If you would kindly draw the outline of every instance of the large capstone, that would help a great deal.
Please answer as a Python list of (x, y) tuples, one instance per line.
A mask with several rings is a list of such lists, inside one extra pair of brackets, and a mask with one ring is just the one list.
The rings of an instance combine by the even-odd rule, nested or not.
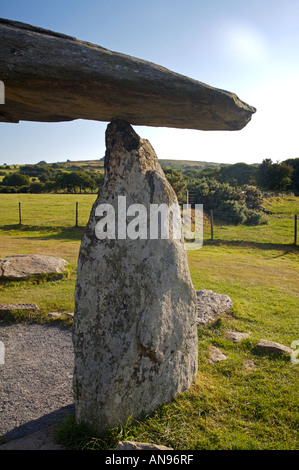
[(108, 122), (116, 118), (138, 125), (156, 126), (208, 130), (240, 130), (247, 124), (256, 110), (239, 99), (235, 94), (209, 86), (201, 82), (176, 73), (153, 63), (108, 50), (97, 45), (81, 41), (69, 36), (15, 21), (0, 19), (0, 79), (5, 87), (5, 101), (0, 110), (0, 122), (38, 121), (55, 122), (85, 119)]
[[(170, 207), (179, 210), (176, 195), (166, 179), (151, 144), (137, 135), (130, 125), (122, 121), (112, 121), (108, 126), (106, 133), (105, 177), (103, 186), (91, 212), (90, 218), (82, 238), (79, 256), (75, 297), (74, 328), (73, 338), (75, 355), (74, 386), (76, 417), (77, 421), (87, 423), (102, 431), (126, 422), (128, 417), (139, 418), (154, 411), (159, 406), (170, 401), (177, 395), (190, 387), (197, 373), (198, 359), (196, 318), (197, 314), (196, 294), (191, 281), (183, 238), (174, 236), (173, 223), (169, 223), (169, 237), (162, 238), (162, 227), (159, 228), (159, 238), (150, 237), (156, 232), (149, 230), (149, 215), (145, 225), (139, 216), (146, 210), (148, 215), (152, 207)], [(115, 219), (116, 223), (115, 231), (112, 223)]]

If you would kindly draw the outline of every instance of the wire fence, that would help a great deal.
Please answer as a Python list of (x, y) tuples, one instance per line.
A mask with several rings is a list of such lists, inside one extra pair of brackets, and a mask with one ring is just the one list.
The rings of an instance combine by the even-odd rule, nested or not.
[[(42, 194), (36, 195), (24, 194), (8, 195), (0, 195), (0, 229), (9, 229), (17, 226), (25, 228), (54, 227), (66, 228), (71, 227), (86, 227), (92, 206), (97, 196), (93, 194), (88, 195)], [(298, 230), (297, 215), (271, 215), (269, 224), (262, 226), (249, 226), (238, 224), (234, 215), (216, 210), (204, 212), (203, 222), (204, 228), (204, 239), (213, 241), (228, 240), (258, 241), (262, 239), (266, 243), (297, 244), (297, 234)], [(190, 203), (191, 208), (194, 205)]]
[[(44, 207), (42, 211), (33, 207), (29, 207), (25, 205), (20, 202), (18, 204), (18, 225), (52, 226), (79, 226), (79, 202), (77, 201), (74, 206), (67, 211), (65, 211), (65, 205), (58, 206)], [(80, 221), (82, 224), (82, 216), (80, 216)]]
[(93, 194), (80, 196), (60, 194), (44, 194), (32, 195), (28, 194), (16, 195), (6, 195), (0, 195), (0, 225), (3, 227), (13, 226), (50, 227), (81, 227), (87, 224), (92, 206), (97, 196)]

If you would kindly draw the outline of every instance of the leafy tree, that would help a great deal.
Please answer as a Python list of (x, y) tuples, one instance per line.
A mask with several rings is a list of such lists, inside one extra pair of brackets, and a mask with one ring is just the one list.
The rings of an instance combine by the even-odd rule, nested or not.
[(47, 183), (45, 182), (49, 181), (49, 179), (50, 175), (46, 173), (44, 174), (39, 175), (39, 177), (38, 177), (40, 182), (43, 183)]
[(294, 158), (296, 159), (288, 159), (283, 162), (284, 163), (293, 168), (293, 171), (291, 177), (291, 189), (293, 189), (296, 195), (299, 195), (299, 158)]
[(205, 177), (217, 180), (218, 181), (222, 180), (221, 179), (221, 169), (217, 167), (207, 167), (200, 171), (199, 178), (203, 178)]
[(58, 174), (57, 175), (55, 179), (55, 184), (57, 188), (57, 189), (64, 190), (68, 190), (66, 191), (72, 193), (76, 192), (76, 184), (74, 176), (70, 173), (62, 172)]
[(66, 189), (67, 192), (76, 193), (78, 189), (80, 193), (84, 190), (85, 191), (88, 189), (94, 189), (95, 187), (94, 181), (92, 179), (89, 175), (83, 172), (72, 172), (68, 173), (66, 172), (62, 172), (56, 176), (55, 183), (57, 188), (62, 190)]
[(57, 189), (56, 182), (54, 181), (46, 181), (44, 184), (44, 188), (43, 192), (49, 193), (53, 191), (56, 191)]
[(82, 190), (85, 191), (88, 189), (92, 190), (93, 188), (94, 190), (95, 186), (94, 182), (91, 177), (87, 173), (81, 172), (75, 172), (75, 178), (77, 186), (81, 194)]
[(30, 193), (40, 193), (44, 192), (45, 187), (44, 183), (38, 182), (32, 182), (30, 185)]
[(2, 183), (2, 185), (8, 186), (12, 186), (16, 187), (25, 186), (30, 184), (30, 180), (28, 177), (28, 176), (18, 173), (14, 173), (7, 175), (3, 178)]
[(258, 167), (257, 180), (260, 187), (267, 190), (280, 191), (286, 190), (291, 186), (292, 182), (291, 176), (293, 172), (293, 168), (285, 162), (278, 163), (273, 163), (271, 159), (264, 159), (262, 163)]
[(223, 166), (219, 169), (220, 177), (220, 181), (229, 183), (230, 185), (239, 186), (256, 184), (256, 180), (257, 168), (256, 166), (243, 163), (235, 163), (237, 164)]

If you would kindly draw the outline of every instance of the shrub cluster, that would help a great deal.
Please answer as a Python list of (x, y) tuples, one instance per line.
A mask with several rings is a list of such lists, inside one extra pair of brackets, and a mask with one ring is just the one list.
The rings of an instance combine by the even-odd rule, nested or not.
[(263, 200), (261, 190), (252, 185), (245, 185), (241, 187), (237, 186), (232, 186), (227, 183), (221, 183), (214, 178), (204, 177), (194, 179), (185, 186), (189, 193), (189, 203), (194, 204), (203, 204), (203, 208), (206, 213), (212, 210), (214, 217), (227, 223), (255, 225), (266, 224), (268, 219), (263, 209), (262, 204)]

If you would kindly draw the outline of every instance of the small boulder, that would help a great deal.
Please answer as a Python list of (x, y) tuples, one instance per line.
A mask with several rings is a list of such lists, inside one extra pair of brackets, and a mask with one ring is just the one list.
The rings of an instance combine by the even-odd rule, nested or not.
[(5, 315), (15, 311), (29, 311), (33, 312), (39, 309), (37, 305), (36, 304), (28, 303), (11, 303), (9, 304), (0, 304), (0, 319), (6, 318), (5, 317)]
[(219, 316), (229, 313), (232, 310), (233, 304), (232, 300), (226, 295), (216, 293), (211, 290), (201, 290), (196, 292), (197, 296), (197, 323), (201, 325), (213, 322), (219, 318)]
[(250, 335), (247, 333), (240, 332), (228, 330), (227, 332), (226, 330), (225, 336), (233, 342), (235, 343), (239, 343), (240, 342), (244, 339), (249, 337)]
[(210, 353), (209, 357), (208, 362), (212, 363), (216, 363), (227, 359), (227, 357), (217, 348), (213, 346), (210, 346), (210, 348), (209, 353)]
[(31, 254), (27, 254), (23, 255), (18, 255), (8, 256), (4, 258), (0, 258), (0, 280), (21, 280), (42, 275), (61, 274), (65, 272), (68, 262), (62, 258), (43, 255)]
[(279, 343), (262, 339), (255, 345), (254, 349), (257, 351), (270, 354), (282, 355), (285, 354), (292, 354), (294, 351), (290, 348), (286, 346)]

